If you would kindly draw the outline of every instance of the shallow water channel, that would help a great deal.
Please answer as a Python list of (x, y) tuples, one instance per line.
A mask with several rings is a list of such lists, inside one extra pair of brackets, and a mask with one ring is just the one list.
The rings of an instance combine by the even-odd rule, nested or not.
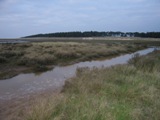
[(108, 67), (114, 65), (121, 64), (125, 64), (135, 53), (139, 53), (140, 55), (144, 55), (149, 53), (153, 51), (156, 48), (146, 48), (148, 49), (138, 51), (134, 53), (130, 54), (122, 55), (111, 59), (103, 60), (99, 61), (99, 60), (90, 61), (77, 63), (72, 65), (59, 67), (60, 66), (58, 66), (54, 68), (50, 71), (45, 72), (39, 75), (33, 74), (35, 73), (25, 74), (20, 74), (12, 78), (5, 80), (0, 80), (0, 100), (8, 100), (14, 98), (20, 98), (30, 94), (32, 94), (36, 92), (40, 92), (50, 89), (56, 90), (60, 88), (64, 85), (66, 79), (70, 78), (74, 76), (75, 76), (77, 67), (78, 68), (85, 67), (93, 68), (94, 67), (102, 68), (100, 67)]

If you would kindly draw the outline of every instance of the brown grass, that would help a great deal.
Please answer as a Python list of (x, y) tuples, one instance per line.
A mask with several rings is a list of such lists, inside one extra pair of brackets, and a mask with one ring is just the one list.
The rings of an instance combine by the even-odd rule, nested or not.
[[(40, 71), (45, 71), (51, 65), (62, 65), (73, 64), (73, 63), (82, 61), (95, 59), (100, 58), (106, 58), (111, 57), (117, 55), (135, 51), (144, 47), (130, 43), (132, 44), (125, 43), (127, 44), (115, 43), (100, 43), (102, 42), (96, 43), (89, 43), (69, 42), (42, 42), (38, 43), (33, 43), (13, 44), (1, 44), (0, 47), (0, 69), (0, 79), (8, 78), (5, 73), (8, 73), (8, 76), (12, 77), (12, 75), (16, 75), (17, 74), (21, 72)], [(21, 71), (19, 72), (19, 70), (14, 74), (8, 70), (19, 69), (19, 67), (26, 68), (25, 71)]]
[[(160, 110), (159, 112), (160, 104), (160, 82), (159, 67), (155, 67), (160, 65), (159, 51), (156, 51), (149, 55), (141, 57), (139, 60), (136, 60), (136, 63), (133, 62), (127, 65), (121, 65), (115, 66), (108, 68), (103, 68), (99, 69), (95, 68), (91, 70), (87, 68), (81, 68), (77, 70), (77, 76), (68, 80), (65, 85), (63, 90), (60, 94), (56, 96), (51, 94), (48, 96), (43, 97), (39, 97), (33, 101), (29, 106), (24, 106), (24, 111), (19, 112), (15, 110), (17, 117), (14, 118), (19, 118), (22, 120), (107, 120), (159, 120), (160, 116)], [(135, 64), (137, 64), (144, 60), (144, 62), (146, 58), (152, 58), (152, 62), (156, 63), (153, 67), (152, 71), (144, 70), (150, 67), (150, 65), (145, 67), (140, 67)], [(8, 117), (13, 115), (11, 113)]]

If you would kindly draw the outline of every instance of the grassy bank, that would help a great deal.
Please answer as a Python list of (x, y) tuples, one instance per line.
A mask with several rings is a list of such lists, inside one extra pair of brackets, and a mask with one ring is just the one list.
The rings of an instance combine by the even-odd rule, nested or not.
[(154, 51), (153, 53), (146, 56), (139, 57), (139, 55), (135, 55), (133, 59), (130, 60), (128, 65), (120, 65), (108, 68), (96, 69), (91, 70), (87, 68), (79, 69), (77, 71), (77, 76), (67, 81), (62, 92), (58, 95), (51, 95), (48, 97), (43, 98), (43, 97), (36, 100), (28, 107), (26, 109), (22, 109), (19, 114), (15, 111), (17, 115), (14, 119), (35, 120), (159, 120), (160, 116), (160, 110), (159, 112), (160, 104), (160, 57), (159, 55), (160, 51)]
[(22, 72), (42, 72), (46, 70), (51, 69), (51, 65), (64, 65), (73, 64), (73, 63), (82, 61), (91, 60), (99, 58), (105, 58), (112, 57), (117, 55), (135, 51), (139, 49), (143, 49), (145, 47), (141, 45), (136, 45), (132, 43), (119, 43), (115, 42), (109, 43), (100, 43), (102, 42), (97, 43), (93, 43), (65, 42), (38, 42), (36, 43), (32, 43), (12, 44), (0, 44), (0, 79), (3, 79), (11, 77)]

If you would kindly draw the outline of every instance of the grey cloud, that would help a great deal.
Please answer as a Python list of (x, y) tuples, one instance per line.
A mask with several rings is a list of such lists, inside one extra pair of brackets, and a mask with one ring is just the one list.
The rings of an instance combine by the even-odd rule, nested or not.
[(127, 31), (149, 31), (160, 30), (157, 26), (160, 24), (159, 20), (160, 18), (160, 7), (159, 9), (160, 2), (157, 0), (120, 0), (116, 1), (106, 0), (58, 0), (4, 0), (0, 0), (0, 37), (19, 37), (32, 34), (41, 33), (53, 32), (68, 31), (77, 31), (93, 30), (106, 31), (110, 30)]

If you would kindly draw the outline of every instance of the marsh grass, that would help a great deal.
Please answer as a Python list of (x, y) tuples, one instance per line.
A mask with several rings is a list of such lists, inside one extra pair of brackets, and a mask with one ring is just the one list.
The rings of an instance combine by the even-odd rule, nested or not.
[(139, 69), (140, 69), (145, 72), (146, 71), (151, 72), (155, 70), (158, 71), (160, 71), (160, 51), (156, 50), (153, 50), (155, 51), (147, 56), (140, 56), (139, 54), (135, 54), (128, 62), (129, 64), (134, 66)]
[[(120, 44), (122, 43), (100, 43), (102, 42), (96, 43), (89, 43), (69, 42), (35, 42), (37, 43), (32, 43), (12, 44), (0, 44), (0, 68), (4, 68), (0, 70), (0, 79), (6, 78), (5, 74), (2, 73), (8, 71), (8, 75), (10, 74), (9, 70), (12, 68), (21, 67), (25, 67), (29, 69), (28, 71), (38, 72), (41, 71), (45, 71), (49, 65), (65, 65), (72, 64), (78, 62), (100, 58), (106, 58), (125, 53), (136, 51), (136, 50), (144, 48), (143, 46), (133, 45), (135, 44), (129, 43), (131, 44), (126, 43)], [(6, 68), (5, 70), (3, 69)], [(18, 71), (17, 74), (19, 73)]]
[[(57, 96), (51, 95), (47, 97), (43, 98), (37, 99), (25, 113), (25, 115), (20, 117), (26, 120), (159, 120), (160, 116), (160, 110), (159, 112), (160, 104), (160, 79), (159, 70), (156, 65), (159, 65), (159, 51), (156, 51), (151, 54), (143, 57), (138, 56), (138, 60), (136, 60), (136, 65), (132, 61), (132, 64), (122, 65), (113, 66), (109, 68), (102, 68), (100, 69), (96, 68), (92, 69), (86, 68), (81, 68), (77, 70), (77, 76), (66, 81), (65, 85), (61, 93)], [(146, 65), (146, 67), (140, 67), (139, 65), (141, 62), (146, 60), (146, 58), (152, 58), (148, 61), (155, 63), (152, 70), (147, 70), (152, 65)]]
[[(11, 59), (7, 61), (10, 63), (13, 62), (18, 64), (19, 65), (28, 65), (33, 66), (35, 63), (44, 65), (53, 64), (65, 64), (65, 62), (69, 62), (80, 59), (88, 60), (88, 59), (100, 57), (105, 57), (118, 54), (130, 52), (133, 50), (137, 50), (139, 46), (124, 44), (113, 44), (111, 45), (99, 43), (86, 43), (66, 42), (68, 43), (59, 42), (53, 43), (55, 42), (45, 42), (41, 43), (37, 43), (17, 44), (8, 44), (0, 45), (0, 56), (3, 62), (3, 59)], [(133, 47), (128, 47), (131, 46)]]

